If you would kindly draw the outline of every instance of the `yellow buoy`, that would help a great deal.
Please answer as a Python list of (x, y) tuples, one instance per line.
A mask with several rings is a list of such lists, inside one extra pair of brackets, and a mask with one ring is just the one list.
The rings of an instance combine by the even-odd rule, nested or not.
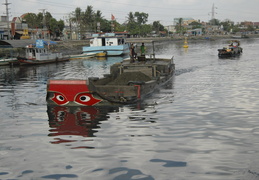
[(185, 39), (184, 43), (183, 48), (188, 48), (189, 46), (188, 47), (187, 37), (185, 37)]

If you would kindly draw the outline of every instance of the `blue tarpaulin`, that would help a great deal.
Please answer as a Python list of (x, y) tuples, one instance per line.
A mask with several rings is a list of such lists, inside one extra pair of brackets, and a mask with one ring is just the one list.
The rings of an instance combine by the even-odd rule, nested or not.
[(49, 45), (58, 44), (56, 42), (52, 41), (46, 41), (42, 39), (38, 39), (37, 41), (36, 39), (36, 47), (39, 48), (44, 48), (44, 45)]

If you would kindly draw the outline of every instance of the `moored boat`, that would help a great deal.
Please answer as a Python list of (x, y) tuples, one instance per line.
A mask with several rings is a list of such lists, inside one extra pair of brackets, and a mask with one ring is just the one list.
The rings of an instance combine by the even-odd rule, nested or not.
[(107, 33), (101, 36), (99, 34), (95, 34), (94, 33), (93, 38), (90, 39), (90, 46), (83, 46), (82, 50), (84, 54), (93, 53), (97, 54), (100, 53), (105, 53), (107, 57), (108, 56), (120, 56), (124, 54), (128, 54), (129, 52), (129, 44), (128, 44), (123, 36), (116, 36), (116, 34), (114, 33)]
[(47, 95), (46, 100), (48, 105), (69, 106), (105, 106), (125, 104), (132, 104), (142, 100), (149, 95), (156, 89), (170, 81), (174, 75), (175, 67), (173, 59), (154, 58), (156, 57), (148, 58), (143, 58), (143, 55), (139, 60), (134, 63), (131, 63), (130, 59), (126, 59), (119, 63), (113, 64), (110, 68), (110, 74), (105, 74), (103, 78), (90, 77), (88, 80), (49, 80), (47, 87)]
[(243, 50), (240, 46), (240, 41), (236, 40), (231, 40), (229, 45), (226, 47), (221, 48), (223, 49), (218, 49), (218, 57), (221, 58), (225, 58), (239, 56), (241, 53), (242, 55)]
[(96, 54), (94, 53), (90, 53), (88, 54), (84, 54), (70, 55), (70, 60), (83, 59), (91, 58), (95, 57)]
[[(63, 56), (61, 52), (56, 52), (55, 49), (52, 49), (51, 45), (56, 44), (55, 42), (49, 42), (39, 39), (40, 40), (36, 40), (36, 45), (34, 45), (32, 44), (25, 47), (25, 56), (18, 56), (17, 58), (19, 62), (20, 65), (30, 65), (39, 64), (54, 63), (64, 61), (68, 61), (70, 57), (68, 56)], [(47, 47), (45, 46), (46, 44), (47, 46)]]
[(18, 61), (16, 57), (4, 57), (0, 58), (0, 66), (3, 66), (13, 64), (18, 63)]

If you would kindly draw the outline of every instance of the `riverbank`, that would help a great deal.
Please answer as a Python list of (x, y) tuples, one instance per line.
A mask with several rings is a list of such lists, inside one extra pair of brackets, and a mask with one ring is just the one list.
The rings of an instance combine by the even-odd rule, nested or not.
[[(61, 52), (65, 55), (80, 54), (82, 53), (82, 46), (90, 46), (89, 39), (86, 40), (71, 40), (57, 41), (58, 45), (56, 46), (56, 50)], [(172, 37), (157, 37), (137, 38), (127, 38), (125, 42), (132, 43), (150, 42), (154, 41), (158, 42), (171, 41), (182, 41), (184, 40), (186, 36), (174, 36)], [(233, 35), (208, 35), (206, 36), (189, 36), (187, 41), (210, 40), (225, 39), (229, 39), (233, 38)], [(12, 56), (17, 56), (18, 54), (22, 54), (23, 52), (22, 48), (0, 48), (0, 57), (5, 56), (11, 55)], [(259, 38), (259, 34), (250, 34), (246, 36), (249, 38)]]

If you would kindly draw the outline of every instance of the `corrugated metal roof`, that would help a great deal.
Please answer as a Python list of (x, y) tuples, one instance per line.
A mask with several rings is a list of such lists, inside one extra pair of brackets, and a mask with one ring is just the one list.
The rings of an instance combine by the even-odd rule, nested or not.
[(0, 48), (15, 48), (24, 47), (30, 44), (35, 44), (35, 40), (30, 39), (28, 40), (0, 40)]

